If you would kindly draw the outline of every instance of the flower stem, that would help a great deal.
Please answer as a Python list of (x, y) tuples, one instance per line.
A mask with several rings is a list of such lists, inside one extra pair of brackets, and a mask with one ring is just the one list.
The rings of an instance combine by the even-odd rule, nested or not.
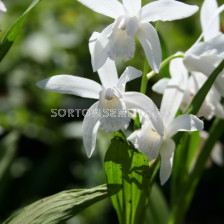
[[(165, 66), (169, 64), (170, 61), (176, 58), (183, 58), (184, 56), (184, 54), (176, 54), (172, 55), (164, 60), (161, 64), (160, 66), (160, 70), (165, 67)], [(155, 71), (151, 71), (151, 72), (147, 74), (147, 78), (148, 80), (152, 78), (153, 76), (157, 74)]]
[(145, 59), (143, 73), (142, 78), (140, 92), (144, 94), (146, 94), (147, 86), (148, 83), (147, 74), (149, 70), (149, 65), (146, 57)]
[(161, 23), (161, 21), (157, 21), (155, 27), (156, 31), (160, 30), (159, 29), (159, 27)]

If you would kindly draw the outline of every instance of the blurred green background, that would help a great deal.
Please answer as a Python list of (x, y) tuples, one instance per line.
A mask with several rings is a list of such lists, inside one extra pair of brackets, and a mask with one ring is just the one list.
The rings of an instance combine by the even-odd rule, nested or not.
[[(15, 211), (32, 202), (43, 197), (71, 188), (86, 188), (105, 183), (103, 164), (104, 153), (109, 145), (111, 136), (99, 131), (96, 149), (92, 158), (87, 159), (82, 142), (82, 123), (83, 117), (51, 117), (51, 109), (88, 109), (94, 101), (73, 96), (48, 92), (37, 88), (35, 83), (50, 76), (58, 74), (71, 74), (99, 81), (97, 74), (92, 72), (91, 63), (88, 47), (88, 40), (93, 31), (100, 31), (113, 20), (93, 12), (79, 3), (75, 0), (44, 0), (31, 12), (23, 28), (7, 56), (1, 63), (0, 68), (0, 222), (6, 218)], [(205, 172), (189, 213), (186, 223), (212, 223), (223, 224), (224, 216), (224, 169), (214, 165)], [(201, 33), (199, 12), (188, 19), (172, 22), (161, 23), (159, 32), (163, 48), (163, 58), (178, 51), (185, 51), (194, 43)], [(117, 223), (116, 215), (109, 200), (105, 200), (85, 210), (67, 223), (71, 224), (90, 224), (113, 223)], [(0, 35), (3, 37), (6, 31), (25, 10), (32, 1), (28, 0), (6, 0), (7, 13), (0, 16), (1, 31)], [(134, 59), (127, 62), (117, 62), (119, 75), (128, 64), (142, 70), (144, 62), (144, 54), (141, 47), (137, 42), (137, 48)], [(150, 86), (161, 77), (156, 77), (149, 82), (148, 95), (159, 105), (161, 96), (152, 93)], [(128, 90), (140, 90), (140, 80), (128, 84)], [(169, 181), (162, 189), (169, 201)], [(201, 5), (203, 1), (190, 1), (183, 1), (190, 4)], [(167, 68), (162, 72), (162, 76), (167, 76)], [(150, 1), (143, 0), (143, 4)], [(220, 6), (224, 1), (219, 1)]]

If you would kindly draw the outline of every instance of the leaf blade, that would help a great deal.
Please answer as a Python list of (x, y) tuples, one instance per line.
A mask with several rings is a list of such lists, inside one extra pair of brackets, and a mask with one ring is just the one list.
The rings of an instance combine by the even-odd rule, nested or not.
[(31, 4), (27, 9), (18, 19), (9, 29), (6, 34), (3, 38), (1, 42), (0, 49), (0, 62), (1, 62), (7, 53), (10, 49), (14, 42), (22, 27), (31, 10), (42, 0), (34, 0)]
[(37, 201), (27, 206), (18, 212), (7, 219), (3, 224), (9, 224), (42, 223), (46, 223), (50, 224), (61, 223), (71, 218), (79, 212), (93, 204), (99, 201), (104, 199), (120, 190), (120, 186), (116, 185), (102, 185), (97, 187), (89, 189), (80, 190), (72, 190), (64, 191)]

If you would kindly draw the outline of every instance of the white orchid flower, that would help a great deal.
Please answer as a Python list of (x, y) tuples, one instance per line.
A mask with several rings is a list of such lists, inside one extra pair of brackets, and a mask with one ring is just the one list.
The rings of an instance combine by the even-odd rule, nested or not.
[(220, 20), (219, 16), (214, 17), (214, 13), (218, 10), (218, 5), (216, 0), (204, 0), (201, 10), (200, 16), (202, 29), (204, 35), (204, 40), (207, 41), (219, 35), (220, 33)]
[[(102, 86), (96, 82), (89, 79), (68, 75), (58, 75), (41, 81), (37, 83), (38, 87), (49, 91), (70, 94), (88, 98), (98, 99), (98, 101), (89, 108), (83, 122), (83, 140), (87, 155), (90, 158), (95, 148), (97, 131), (100, 126), (105, 132), (112, 132), (126, 129), (129, 124), (130, 118), (128, 115), (128, 109), (136, 109), (147, 112), (151, 114), (159, 114), (158, 110), (154, 103), (149, 98), (142, 94), (137, 92), (125, 92), (126, 83), (141, 76), (141, 71), (138, 70), (132, 67), (127, 67), (126, 69), (119, 79), (114, 62), (108, 59), (104, 66), (98, 71)], [(152, 117), (151, 119), (156, 129), (159, 133), (163, 134), (162, 120), (158, 118)]]
[[(198, 72), (203, 73), (208, 78), (215, 69), (224, 58), (224, 35), (220, 31), (220, 20), (218, 15), (214, 17), (214, 13), (218, 11), (218, 6), (216, 0), (205, 0), (202, 7), (201, 14), (201, 22), (204, 38), (204, 42), (197, 43), (190, 48), (186, 53), (184, 59), (184, 63), (189, 72)], [(222, 71), (220, 75), (219, 75), (214, 83), (215, 88), (222, 97), (224, 96), (224, 71)]]
[[(207, 77), (201, 73), (197, 72), (192, 72), (190, 77), (188, 77), (188, 72), (186, 68), (183, 63), (183, 59), (182, 58), (178, 58), (171, 61), (170, 66), (170, 74), (172, 78), (176, 75), (182, 76), (182, 77), (187, 79), (187, 83), (186, 87), (184, 91), (184, 95), (180, 106), (183, 112), (186, 108), (191, 102), (193, 98), (197, 93), (199, 90), (203, 85), (207, 79)], [(214, 86), (213, 86), (208, 93), (197, 115), (199, 116), (203, 116), (208, 120), (212, 119), (215, 116), (222, 119), (224, 118), (224, 109), (221, 103), (220, 104), (221, 98), (221, 97)], [(171, 79), (165, 78), (160, 80), (152, 87), (154, 91), (158, 93), (163, 94), (167, 85), (170, 80)]]
[(7, 10), (3, 2), (0, 0), (0, 14), (5, 13)]
[(164, 136), (162, 136), (156, 131), (154, 126), (150, 120), (146, 120), (143, 124), (141, 129), (136, 131), (128, 137), (128, 140), (132, 142), (135, 146), (135, 147), (141, 151), (147, 156), (149, 161), (157, 158), (159, 153), (161, 157), (160, 180), (162, 185), (167, 181), (170, 176), (172, 171), (173, 158), (175, 147), (175, 142), (170, 138), (179, 131), (195, 131), (203, 129), (203, 122), (194, 115), (181, 115), (175, 118), (177, 111), (181, 104), (184, 95), (184, 91), (186, 87), (187, 83), (187, 73), (182, 73), (182, 75), (175, 73), (173, 77), (169, 81), (163, 80), (163, 82), (166, 83), (166, 88), (161, 87), (160, 91), (164, 91), (160, 109), (162, 114), (164, 129)]
[(149, 3), (142, 7), (141, 6), (141, 0), (122, 0), (123, 4), (116, 0), (78, 0), (80, 3), (101, 14), (114, 18), (115, 22), (106, 27), (99, 36), (96, 43), (92, 57), (92, 62), (93, 70), (96, 71), (105, 63), (108, 57), (113, 60), (120, 59), (128, 60), (134, 56), (135, 48), (135, 42), (134, 37), (136, 35), (144, 49), (148, 61), (153, 70), (158, 73), (161, 61), (161, 49), (158, 35), (154, 27), (148, 22), (163, 21), (169, 21), (186, 18), (194, 14), (198, 10), (198, 6), (192, 6), (173, 0), (160, 0)]

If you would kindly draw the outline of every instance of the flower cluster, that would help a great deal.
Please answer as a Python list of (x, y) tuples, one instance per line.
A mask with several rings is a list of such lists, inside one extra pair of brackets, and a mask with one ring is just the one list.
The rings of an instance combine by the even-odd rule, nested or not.
[[(203, 123), (197, 116), (184, 114), (176, 116), (179, 109), (183, 111), (189, 104), (208, 77), (224, 57), (224, 35), (220, 33), (218, 16), (214, 16), (213, 12), (218, 10), (216, 0), (205, 0), (201, 12), (201, 20), (204, 38), (204, 42), (197, 43), (184, 53), (184, 57), (172, 60), (170, 64), (170, 79), (161, 79), (153, 86), (153, 90), (163, 95), (160, 110), (170, 112), (168, 117), (162, 117), (153, 101), (143, 93), (125, 91), (126, 83), (142, 76), (142, 72), (132, 67), (127, 67), (122, 75), (118, 77), (115, 61), (120, 59), (127, 60), (134, 57), (135, 51), (135, 36), (139, 39), (149, 64), (154, 72), (159, 73), (162, 55), (159, 38), (156, 29), (148, 22), (163, 21), (170, 21), (189, 17), (198, 11), (198, 7), (189, 5), (175, 0), (160, 0), (151, 2), (141, 7), (141, 0), (123, 0), (122, 3), (117, 0), (77, 0), (82, 4), (99, 13), (114, 19), (113, 23), (109, 25), (100, 33), (94, 32), (89, 40), (89, 48), (91, 56), (93, 71), (97, 71), (101, 81), (101, 85), (95, 81), (71, 75), (57, 75), (38, 82), (36, 86), (50, 91), (75, 95), (99, 100), (90, 107), (88, 115), (83, 120), (83, 140), (88, 158), (93, 154), (96, 143), (96, 137), (98, 128), (110, 133), (128, 128), (131, 117), (126, 113), (130, 113), (131, 109), (158, 115), (143, 117), (140, 112), (141, 129), (135, 131), (127, 138), (138, 149), (146, 155), (149, 161), (155, 160), (160, 154), (161, 158), (160, 178), (162, 185), (166, 182), (171, 174), (175, 144), (172, 138), (178, 131), (197, 131), (203, 129)], [(224, 72), (218, 78), (206, 98), (199, 112), (209, 120), (214, 116), (224, 118), (224, 110), (220, 102), (224, 94)], [(100, 111), (111, 109), (116, 112), (114, 116), (100, 116)], [(128, 116), (116, 116), (121, 111)]]

